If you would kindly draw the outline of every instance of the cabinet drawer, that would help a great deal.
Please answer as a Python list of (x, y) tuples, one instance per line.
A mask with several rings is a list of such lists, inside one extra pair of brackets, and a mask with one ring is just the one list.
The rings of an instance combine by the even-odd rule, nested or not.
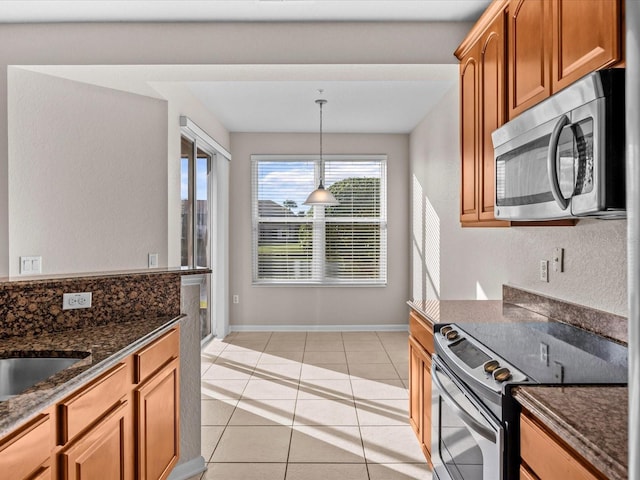
[(23, 479), (33, 472), (40, 466), (50, 458), (52, 446), (52, 424), (49, 414), (42, 414), (27, 425), (2, 442), (0, 446), (0, 470), (2, 478)]
[(409, 327), (410, 333), (422, 346), (431, 356), (434, 352), (434, 345), (433, 326), (424, 321), (414, 312), (410, 312), (409, 321)]
[(136, 353), (134, 356), (134, 363), (135, 369), (134, 379), (135, 383), (140, 383), (172, 359), (177, 358), (179, 354), (179, 327), (176, 327)]
[(64, 444), (101, 417), (117, 403), (130, 389), (130, 377), (126, 363), (121, 363), (86, 387), (59, 404), (60, 422), (60, 443)]
[(523, 461), (535, 474), (541, 480), (595, 480), (605, 478), (590, 471), (574, 453), (560, 444), (531, 419), (525, 415), (521, 415), (521, 456)]

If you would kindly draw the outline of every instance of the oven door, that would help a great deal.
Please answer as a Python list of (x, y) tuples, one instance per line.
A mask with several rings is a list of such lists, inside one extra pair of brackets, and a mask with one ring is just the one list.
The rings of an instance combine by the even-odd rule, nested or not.
[(440, 480), (503, 480), (503, 454), (504, 430), (500, 423), (444, 364), (438, 355), (434, 355), (432, 361), (432, 449), (431, 453), (435, 476)]

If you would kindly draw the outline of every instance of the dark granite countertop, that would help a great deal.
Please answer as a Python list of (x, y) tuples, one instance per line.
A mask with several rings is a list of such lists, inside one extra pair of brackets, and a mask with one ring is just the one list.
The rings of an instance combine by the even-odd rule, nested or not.
[(628, 387), (593, 386), (577, 387), (540, 387), (518, 387), (513, 394), (520, 404), (534, 415), (536, 419), (563, 440), (609, 479), (614, 480), (628, 479)]
[(516, 305), (497, 300), (428, 300), (424, 301), (409, 301), (408, 305), (417, 313), (432, 323), (493, 323), (521, 322), (534, 321), (549, 321), (548, 317)]
[(175, 317), (164, 316), (139, 319), (133, 321), (119, 321), (106, 325), (96, 326), (53, 333), (45, 333), (34, 336), (14, 336), (1, 339), (0, 356), (9, 352), (33, 351), (50, 352), (52, 356), (65, 356), (65, 352), (87, 352), (91, 355), (22, 393), (0, 403), (0, 436), (5, 435), (88, 381), (98, 376), (112, 366), (179, 322), (183, 315)]

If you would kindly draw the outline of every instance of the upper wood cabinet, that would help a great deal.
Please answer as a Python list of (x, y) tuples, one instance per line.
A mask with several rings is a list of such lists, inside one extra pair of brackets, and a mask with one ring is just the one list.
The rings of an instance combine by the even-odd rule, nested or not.
[(623, 37), (621, 4), (619, 0), (593, 0), (571, 1), (552, 0), (553, 33), (552, 68), (552, 91), (555, 92), (567, 86), (588, 73), (617, 63), (622, 60), (622, 49)]
[[(508, 70), (509, 86), (508, 90), (509, 104), (509, 119), (513, 117), (551, 95), (551, 42), (552, 38), (551, 5), (550, 0), (510, 0), (509, 5), (509, 53)], [(582, 0), (575, 3), (583, 4)]]
[[(494, 216), (495, 163), (491, 133), (507, 121), (583, 76), (595, 70), (624, 63), (622, 33), (624, 29), (622, 0), (494, 0), (483, 14), (455, 53), (460, 62), (460, 107), (461, 177), (460, 220), (463, 226), (510, 226), (510, 222), (496, 220)], [(521, 225), (572, 225), (573, 221), (517, 223)]]
[(495, 226), (507, 226), (508, 222), (497, 222), (494, 217), (494, 160), (491, 133), (505, 122), (505, 26), (504, 9), (495, 12), (482, 33), (472, 44), (468, 46), (460, 60), (461, 144), (461, 221), (464, 226), (488, 225)]

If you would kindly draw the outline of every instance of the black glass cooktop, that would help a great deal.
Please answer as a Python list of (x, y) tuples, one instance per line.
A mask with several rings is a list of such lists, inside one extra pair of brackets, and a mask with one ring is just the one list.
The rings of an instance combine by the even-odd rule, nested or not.
[(603, 337), (569, 325), (555, 322), (494, 323), (470, 323), (458, 324), (458, 329), (466, 332), (505, 360), (521, 370), (533, 383), (548, 384), (627, 384), (627, 348)]

